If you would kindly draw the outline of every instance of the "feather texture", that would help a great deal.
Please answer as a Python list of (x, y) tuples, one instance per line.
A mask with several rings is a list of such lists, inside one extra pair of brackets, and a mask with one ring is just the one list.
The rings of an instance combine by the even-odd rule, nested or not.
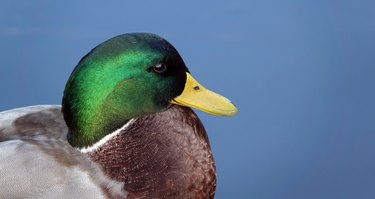
[(92, 152), (82, 153), (68, 144), (66, 137), (68, 130), (61, 115), (60, 106), (36, 106), (17, 109), (0, 113), (0, 188), (0, 198), (124, 198), (128, 195), (128, 198), (213, 198), (216, 186), (216, 170), (206, 132), (201, 122), (191, 109), (173, 105), (166, 111), (141, 117), (130, 123), (128, 127), (123, 130)]

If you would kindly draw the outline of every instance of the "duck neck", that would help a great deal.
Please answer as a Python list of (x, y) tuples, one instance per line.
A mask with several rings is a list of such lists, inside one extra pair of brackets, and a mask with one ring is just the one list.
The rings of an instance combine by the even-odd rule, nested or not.
[[(115, 131), (120, 128), (130, 120), (130, 117), (125, 114), (120, 114), (121, 111), (117, 111), (109, 108), (105, 104), (99, 109), (82, 108), (85, 111), (77, 112), (74, 110), (63, 107), (63, 111), (65, 120), (68, 125), (69, 129), (68, 136), (68, 140), (71, 145), (76, 148), (86, 148), (94, 145), (107, 136), (111, 135)], [(78, 107), (76, 108), (82, 110), (82, 109)], [(71, 113), (72, 110), (75, 114)]]
[(139, 94), (139, 96), (134, 94), (134, 89), (140, 86), (134, 79), (127, 79), (122, 81), (118, 81), (108, 93), (94, 93), (98, 95), (93, 95), (92, 92), (88, 93), (85, 91), (78, 91), (75, 89), (67, 89), (64, 94), (62, 110), (63, 112), (64, 118), (69, 128), (68, 140), (73, 147), (80, 148), (91, 146), (124, 125), (131, 119), (141, 117), (148, 114), (166, 110), (166, 106), (161, 106), (155, 105), (152, 100), (152, 97)]
[[(62, 110), (63, 112), (64, 118), (69, 128), (68, 139), (69, 142), (73, 147), (80, 148), (91, 146), (102, 139), (102, 138), (118, 129), (129, 121), (130, 119), (139, 117), (148, 113), (156, 112), (155, 106), (148, 101), (143, 100), (143, 101), (133, 97), (130, 87), (134, 87), (136, 86), (131, 79), (120, 81), (113, 85), (110, 85), (110, 89), (102, 89), (86, 88), (92, 86), (88, 84), (85, 89), (77, 89), (75, 85), (77, 80), (73, 79), (68, 84), (64, 94)], [(89, 92), (89, 90), (107, 90), (109, 91), (104, 93), (98, 92)], [(109, 85), (100, 85), (99, 83), (94, 87), (105, 86)], [(146, 96), (144, 99), (148, 99)]]

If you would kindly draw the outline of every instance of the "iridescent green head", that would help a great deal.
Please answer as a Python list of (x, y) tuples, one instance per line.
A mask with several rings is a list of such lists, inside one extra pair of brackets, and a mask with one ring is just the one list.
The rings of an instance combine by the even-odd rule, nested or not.
[(153, 113), (166, 110), (171, 103), (196, 108), (211, 114), (223, 116), (230, 116), (237, 113), (237, 109), (225, 98), (204, 88), (191, 76), (181, 57), (175, 48), (165, 40), (157, 35), (145, 33), (133, 33), (118, 36), (108, 40), (96, 47), (80, 61), (72, 73), (66, 85), (62, 105), (64, 118), (69, 128), (68, 140), (72, 146), (81, 148), (92, 145), (108, 134), (124, 125), (129, 119), (136, 118)]
[(171, 99), (176, 97), (182, 93), (185, 84), (187, 68), (179, 54), (171, 44), (157, 35), (144, 33), (135, 33), (131, 34), (126, 34), (115, 37), (97, 46), (81, 60), (72, 73), (66, 85), (63, 100), (63, 111), (65, 119), (70, 129), (69, 140), (73, 146), (80, 147), (90, 145), (98, 140), (107, 134), (120, 127), (129, 119), (139, 117), (147, 114), (165, 110), (168, 106)]

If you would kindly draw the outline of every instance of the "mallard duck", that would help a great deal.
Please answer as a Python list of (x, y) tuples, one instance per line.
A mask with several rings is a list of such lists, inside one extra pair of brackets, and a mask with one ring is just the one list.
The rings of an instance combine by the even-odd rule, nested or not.
[(236, 107), (227, 99), (203, 87), (193, 78), (176, 49), (164, 39), (154, 34), (146, 33), (130, 33), (114, 37), (97, 46), (79, 61), (66, 84), (62, 102), (62, 106), (54, 105), (33, 106), (0, 112), (0, 198), (213, 198), (216, 186), (216, 169), (207, 134), (200, 120), (189, 106), (217, 116), (231, 116), (237, 113)]

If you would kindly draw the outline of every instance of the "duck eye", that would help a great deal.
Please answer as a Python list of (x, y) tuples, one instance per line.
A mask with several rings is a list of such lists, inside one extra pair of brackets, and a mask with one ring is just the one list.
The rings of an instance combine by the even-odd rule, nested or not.
[(160, 73), (164, 72), (167, 68), (165, 64), (160, 63), (156, 65), (153, 67), (153, 68), (155, 72)]

